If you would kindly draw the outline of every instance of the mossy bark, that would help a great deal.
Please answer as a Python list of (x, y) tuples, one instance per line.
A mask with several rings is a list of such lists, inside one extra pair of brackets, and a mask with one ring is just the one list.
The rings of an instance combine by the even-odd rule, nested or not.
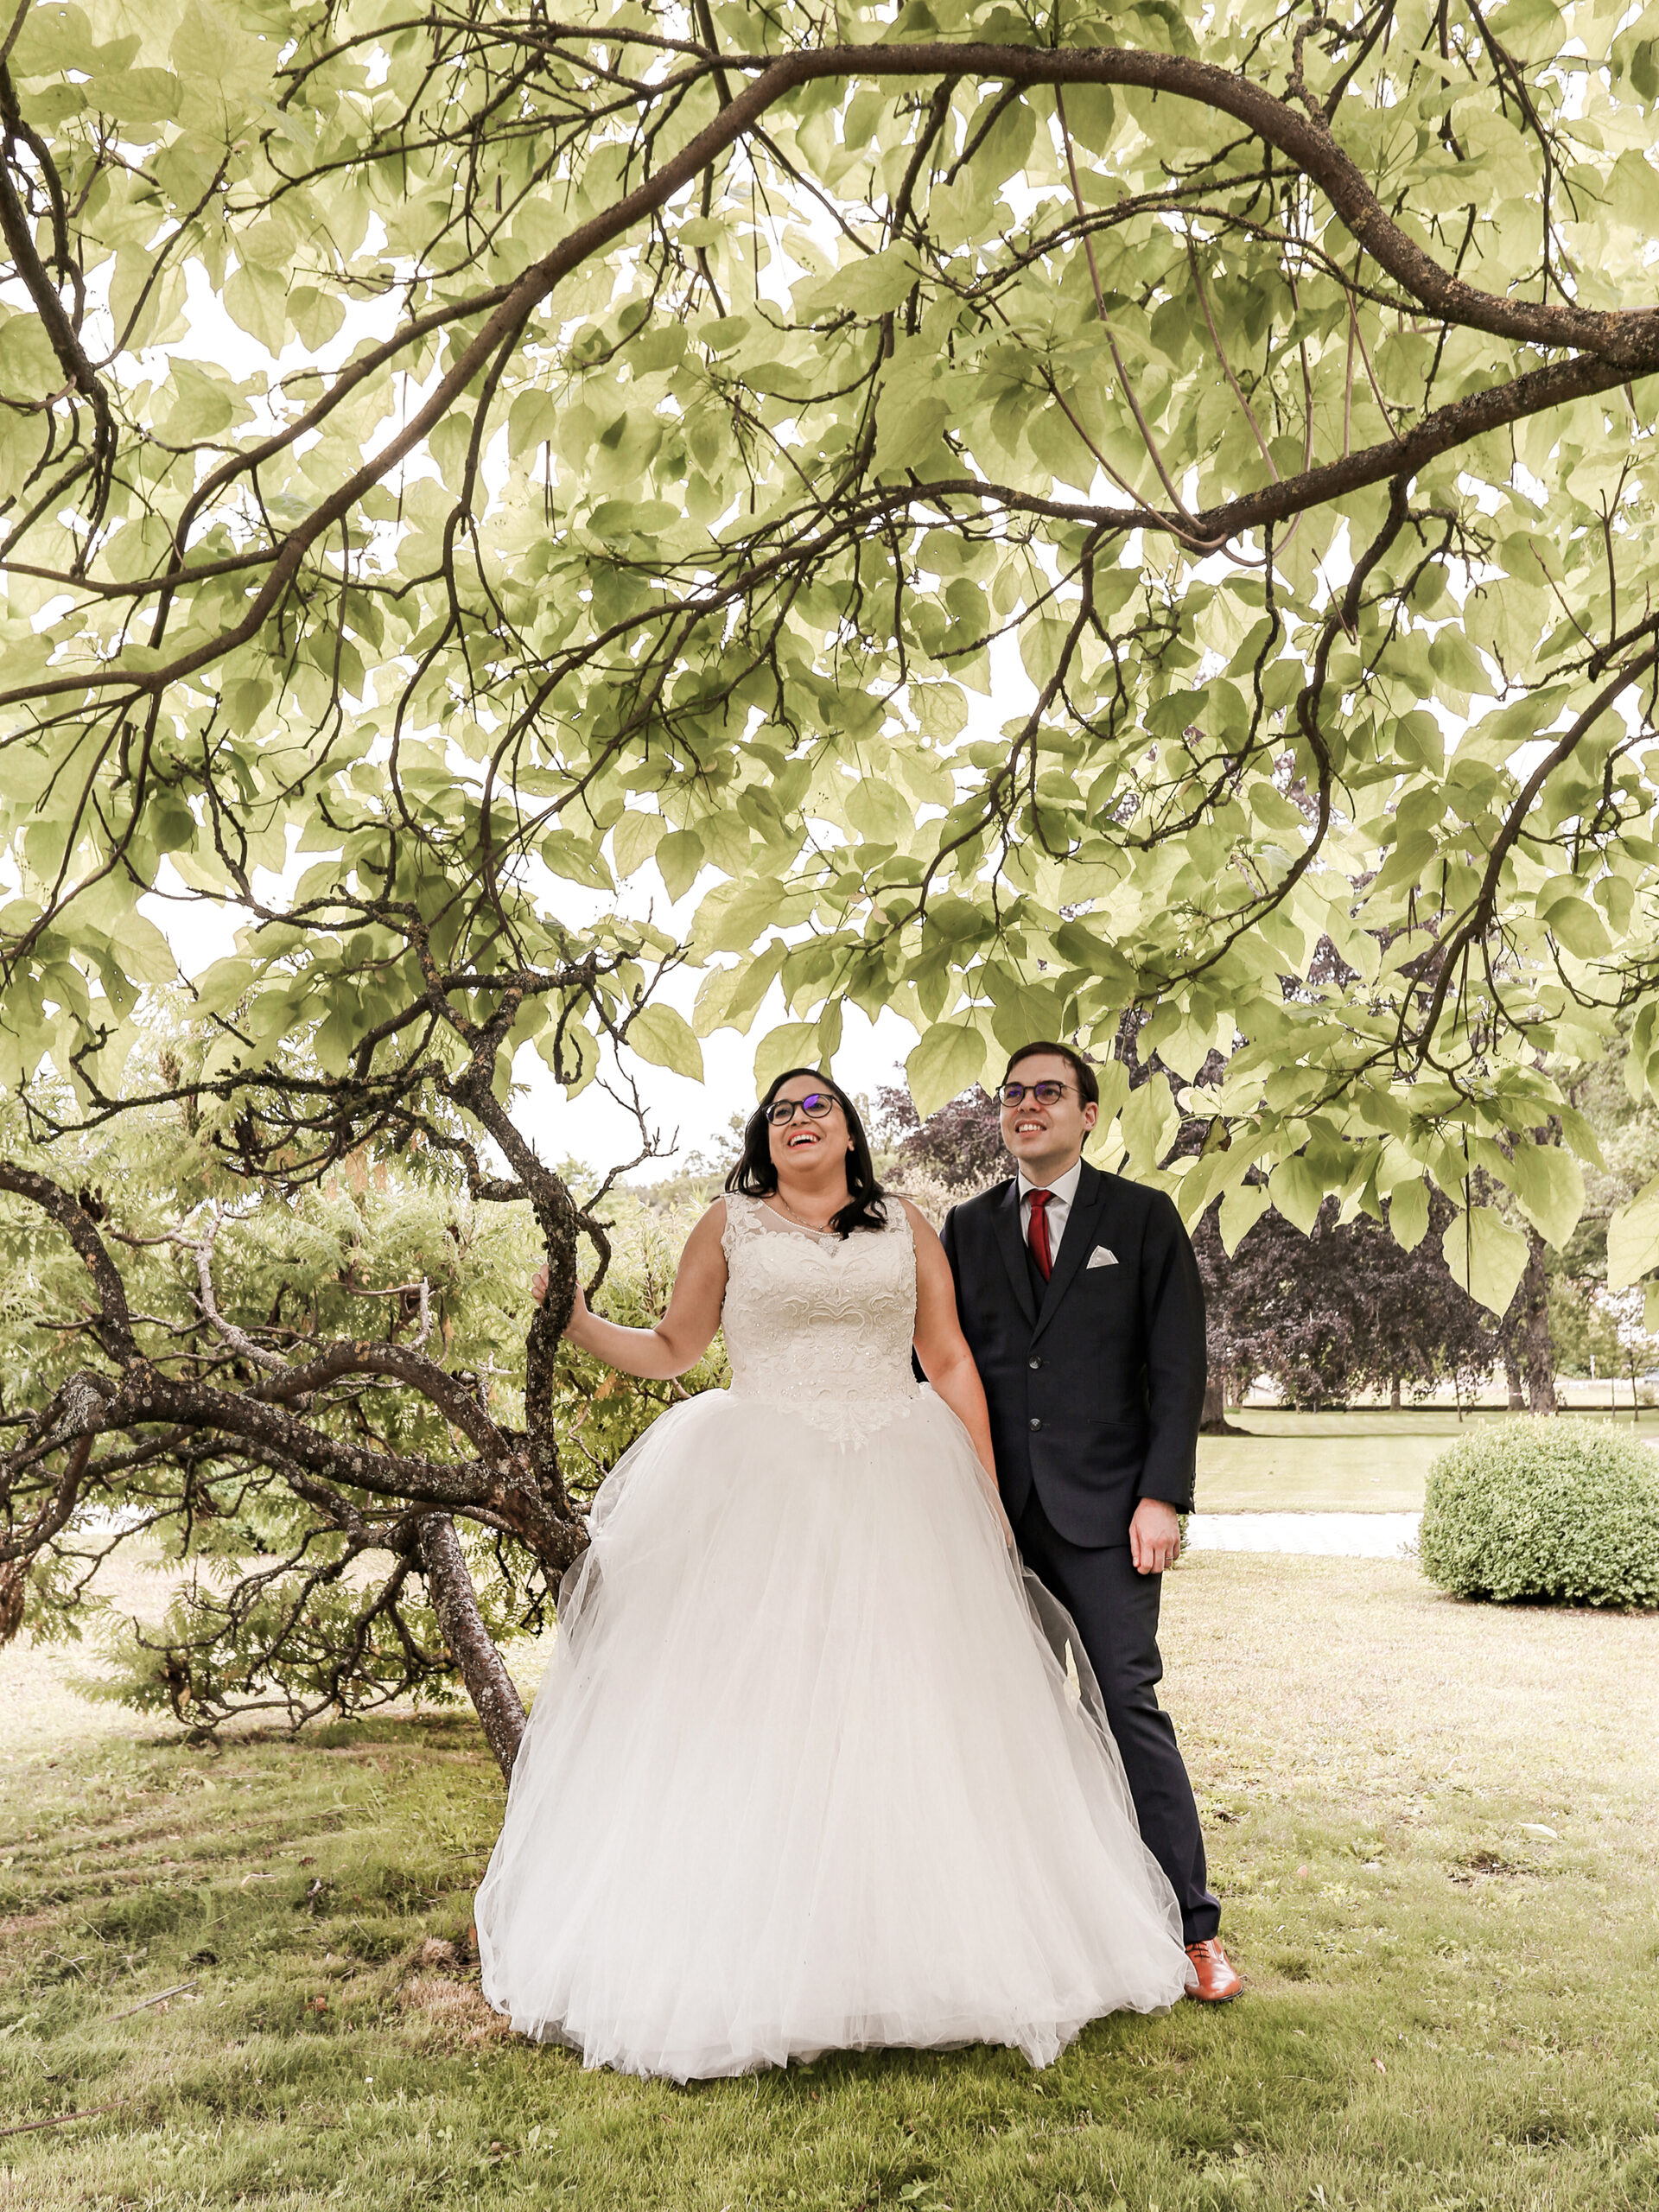
[(524, 1707), (480, 1611), (469, 1571), (451, 1518), (440, 1512), (423, 1516), (418, 1536), (420, 1559), (429, 1596), (448, 1645), (504, 1777), (510, 1779), (526, 1720)]

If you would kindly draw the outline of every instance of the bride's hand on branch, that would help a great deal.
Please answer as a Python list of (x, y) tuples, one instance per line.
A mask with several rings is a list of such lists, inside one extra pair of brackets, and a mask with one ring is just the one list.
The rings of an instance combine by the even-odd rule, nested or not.
[[(573, 1306), (563, 1335), (568, 1338), (572, 1337), (589, 1315), (582, 1286), (579, 1281), (573, 1286)], [(531, 1281), (531, 1293), (536, 1303), (540, 1306), (544, 1302), (549, 1285), (549, 1269), (545, 1262), (537, 1269)]]
[[(724, 1223), (724, 1200), (711, 1206), (694, 1229), (681, 1255), (666, 1315), (652, 1328), (626, 1327), (589, 1310), (579, 1281), (573, 1286), (571, 1310), (563, 1336), (588, 1355), (624, 1373), (658, 1380), (678, 1376), (697, 1363), (713, 1339), (720, 1322), (727, 1275), (721, 1239)], [(545, 1299), (549, 1270), (544, 1263), (531, 1279), (531, 1288), (538, 1303)]]

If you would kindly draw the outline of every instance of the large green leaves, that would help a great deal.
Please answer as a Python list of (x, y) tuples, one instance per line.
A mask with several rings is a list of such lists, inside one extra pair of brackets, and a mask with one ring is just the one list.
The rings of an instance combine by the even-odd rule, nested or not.
[(987, 1048), (984, 1038), (975, 1027), (940, 1022), (929, 1027), (907, 1060), (906, 1072), (911, 1094), (919, 1113), (925, 1117), (979, 1081), (985, 1066)]
[[(368, 1080), (415, 1039), (435, 967), (486, 1020), (509, 967), (530, 995), (504, 1034), (580, 1089), (612, 1046), (695, 1074), (698, 1034), (749, 1027), (774, 982), (785, 1003), (756, 1072), (834, 1052), (848, 1004), (913, 1024), (912, 1085), (934, 1103), (1032, 1034), (1073, 1033), (1107, 1055), (1132, 1004), (1165, 1073), (1104, 1113), (1096, 1149), (1243, 1228), (1260, 1186), (1303, 1224), (1331, 1192), (1421, 1237), (1431, 1181), (1464, 1204), (1480, 1173), (1559, 1245), (1583, 1204), (1566, 1084), (1628, 1028), (1635, 1084), (1659, 1083), (1659, 867), (1646, 581), (1659, 554), (1649, 271), (1650, 41), (1583, 3), (1516, 25), (1503, 64), (1473, 12), (1352, 25), (1256, 0), (1205, 30), (1203, 76), (1179, 16), (1086, 3), (1039, 47), (1012, 17), (953, 0), (924, 21), (867, 10), (831, 51), (819, 16), (790, 5), (766, 19), (767, 77), (750, 17), (629, 7), (548, 30), (503, 3), (418, 21), (370, 0), (319, 12), (280, 0), (41, 1), (25, 13), (7, 67), (30, 138), (7, 142), (36, 258), (0, 309), (0, 497), (7, 505), (0, 826), (9, 844), (3, 1072), (117, 1086), (143, 994), (168, 979), (149, 893), (226, 907), (248, 934), (202, 1005), (214, 1078), (233, 1085), (296, 1053), (334, 1082)], [(1538, 284), (1550, 178), (1573, 178), (1573, 272)], [(1331, 136), (1314, 135), (1267, 61), (1299, 33), (1311, 96), (1332, 99)], [(670, 957), (706, 964), (690, 1025), (652, 993), (650, 966)], [(1489, 1223), (1464, 1233), (1494, 1294), (1514, 1254)], [(1171, 1149), (1190, 1116), (1231, 1133), (1226, 1157)], [(1010, 41), (964, 69), (952, 47)]]
[(1507, 1311), (1528, 1262), (1526, 1236), (1508, 1225), (1496, 1209), (1476, 1205), (1453, 1218), (1444, 1234), (1441, 1249), (1454, 1280), (1474, 1298), (1500, 1317)]
[(1608, 1230), (1608, 1288), (1616, 1293), (1635, 1285), (1659, 1268), (1659, 1180), (1649, 1183), (1629, 1205), (1614, 1216)]

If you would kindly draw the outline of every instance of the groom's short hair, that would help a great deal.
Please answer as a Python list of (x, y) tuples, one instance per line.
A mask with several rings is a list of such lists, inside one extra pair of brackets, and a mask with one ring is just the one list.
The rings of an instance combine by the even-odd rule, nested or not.
[(1099, 1104), (1098, 1082), (1092, 1066), (1077, 1050), (1062, 1043), (1039, 1039), (1020, 1046), (1008, 1060), (1002, 1080), (1005, 1084), (1018, 1065), (1030, 1057), (1040, 1054), (1054, 1055), (1067, 1062), (1077, 1076), (1080, 1095), (1085, 1103)]

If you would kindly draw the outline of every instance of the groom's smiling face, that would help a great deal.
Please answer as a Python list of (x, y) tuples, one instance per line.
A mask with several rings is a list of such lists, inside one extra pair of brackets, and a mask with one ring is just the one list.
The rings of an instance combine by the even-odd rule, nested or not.
[[(1098, 1107), (1082, 1098), (1075, 1071), (1068, 1062), (1054, 1053), (1035, 1053), (1020, 1059), (1008, 1071), (1007, 1081), (1025, 1086), (1026, 1096), (1018, 1105), (1004, 1104), (1001, 1109), (1001, 1128), (1005, 1147), (1033, 1182), (1046, 1183), (1066, 1171), (1080, 1155), (1086, 1135), (1097, 1119)], [(1057, 1082), (1065, 1086), (1059, 1098), (1051, 1103), (1037, 1101), (1032, 1095), (1033, 1085)]]

